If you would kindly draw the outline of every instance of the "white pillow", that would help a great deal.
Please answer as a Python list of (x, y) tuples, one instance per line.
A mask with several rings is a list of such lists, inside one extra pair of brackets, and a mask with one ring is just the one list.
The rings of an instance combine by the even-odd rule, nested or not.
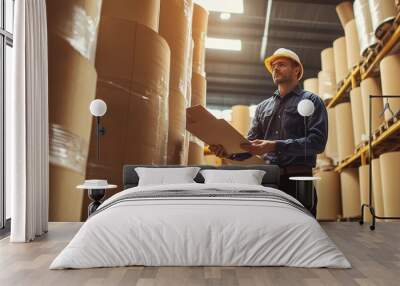
[(211, 170), (204, 170), (200, 171), (205, 180), (205, 183), (229, 183), (240, 184), (257, 185), (261, 185), (264, 176), (266, 172), (261, 170), (215, 170), (209, 169)]
[(138, 167), (134, 169), (138, 173), (139, 179), (138, 186), (158, 185), (173, 184), (195, 183), (194, 179), (200, 169), (199, 167), (193, 167), (171, 168), (154, 168), (142, 167)]

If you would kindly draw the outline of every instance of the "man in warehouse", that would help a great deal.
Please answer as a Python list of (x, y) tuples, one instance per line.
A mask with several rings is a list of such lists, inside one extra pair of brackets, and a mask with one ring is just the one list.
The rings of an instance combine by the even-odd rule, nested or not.
[[(235, 160), (242, 160), (252, 155), (261, 155), (267, 164), (279, 165), (281, 169), (281, 176), (280, 180), (281, 190), (296, 198), (296, 182), (288, 179), (293, 176), (312, 176), (312, 169), (316, 163), (316, 156), (324, 151), (327, 140), (328, 128), (327, 112), (323, 102), (320, 97), (308, 91), (303, 90), (298, 86), (303, 74), (303, 66), (297, 54), (290, 50), (282, 48), (276, 51), (273, 55), (265, 59), (265, 66), (272, 76), (277, 89), (272, 96), (262, 102), (257, 106), (252, 124), (247, 137), (251, 144), (242, 144), (241, 148), (249, 153), (233, 154), (227, 154), (222, 145), (211, 145), (209, 149), (219, 157)], [(313, 194), (298, 194), (297, 199), (316, 217), (317, 200), (316, 189), (312, 189)], [(304, 122), (304, 118), (298, 113), (297, 104), (304, 99), (310, 99), (314, 105), (314, 113), (307, 118), (307, 130)]]

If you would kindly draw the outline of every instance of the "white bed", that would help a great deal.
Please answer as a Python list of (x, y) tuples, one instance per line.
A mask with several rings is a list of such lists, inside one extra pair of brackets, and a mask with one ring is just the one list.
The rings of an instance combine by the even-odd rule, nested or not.
[[(136, 187), (128, 189), (115, 195), (104, 202), (96, 214), (89, 218), (72, 240), (50, 265), (50, 269), (108, 267), (135, 265), (156, 266), (277, 266), (350, 268), (351, 265), (314, 218), (298, 206), (299, 202), (277, 189), (262, 186), (233, 184), (203, 184), (182, 184)], [(155, 194), (178, 190), (174, 196), (148, 197), (137, 197), (138, 195)], [(191, 196), (190, 193), (198, 193), (202, 196)], [(217, 196), (225, 192), (232, 195)], [(253, 192), (261, 195), (253, 197)]]

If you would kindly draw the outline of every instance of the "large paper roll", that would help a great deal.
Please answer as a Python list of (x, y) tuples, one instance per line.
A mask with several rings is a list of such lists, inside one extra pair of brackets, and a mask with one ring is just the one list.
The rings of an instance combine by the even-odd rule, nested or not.
[(237, 105), (232, 107), (232, 126), (233, 126), (244, 136), (246, 136), (250, 128), (250, 113), (249, 106), (239, 105)]
[(352, 89), (350, 93), (351, 107), (352, 115), (353, 127), (354, 143), (356, 146), (362, 142), (362, 135), (366, 133), (365, 128), (363, 110), (362, 100), (361, 93), (361, 88), (359, 87), (355, 87), (357, 88)]
[(383, 203), (382, 186), (382, 182), (380, 164), (380, 160), (381, 159), (377, 158), (372, 160), (372, 177), (373, 199), (373, 205), (375, 209), (375, 215), (383, 217), (384, 215), (384, 207)]
[(203, 75), (205, 74), (205, 42), (207, 34), (208, 20), (208, 16), (209, 14), (207, 10), (198, 4), (194, 4), (193, 13), (193, 18), (192, 35), (194, 42), (193, 65), (193, 71)]
[(169, 44), (171, 51), (171, 63), (169, 92), (169, 108), (170, 106), (169, 119), (168, 150), (167, 164), (178, 165), (184, 164), (185, 158), (186, 107), (189, 107), (186, 103), (187, 86), (189, 80), (187, 71), (188, 63), (188, 58), (190, 57), (192, 17), (193, 11), (193, 4), (191, 0), (178, 1), (172, 0), (162, 0), (160, 10), (160, 24), (159, 33)]
[(391, 152), (380, 155), (380, 160), (381, 173), (382, 183), (382, 192), (384, 209), (384, 213), (386, 217), (400, 217), (400, 200), (399, 181), (400, 159), (400, 152)]
[(50, 166), (49, 173), (50, 177), (49, 196), (49, 217), (51, 221), (80, 221), (83, 193), (71, 191), (86, 178), (86, 170), (89, 148), (90, 135), (92, 126), (92, 118), (88, 110), (90, 102), (95, 98), (97, 74), (93, 65), (59, 36), (49, 35), (49, 126), (49, 138)]
[(338, 84), (342, 81), (344, 80), (348, 73), (347, 56), (346, 40), (345, 37), (340, 37), (333, 42), (334, 56), (335, 69), (335, 73), (336, 83)]
[(346, 46), (347, 52), (347, 61), (348, 71), (351, 71), (361, 60), (361, 56), (360, 47), (358, 39), (358, 34), (355, 20), (353, 19), (346, 24), (345, 29)]
[(193, 72), (192, 77), (192, 99), (191, 106), (200, 105), (206, 106), (206, 84), (207, 86), (206, 78), (202, 75), (195, 72)]
[[(359, 174), (360, 194), (361, 204), (369, 204), (369, 165), (364, 165), (359, 167)], [(365, 207), (364, 208), (364, 221), (371, 222), (372, 220), (372, 216), (369, 208)]]
[(365, 56), (367, 51), (369, 47), (373, 47), (377, 42), (372, 24), (368, 0), (355, 0), (354, 5), (354, 10), (355, 18), (357, 29), (360, 48), (361, 56)]
[(305, 90), (309, 91), (317, 95), (319, 95), (319, 89), (318, 82), (318, 78), (310, 78), (306, 80), (305, 79), (303, 83), (304, 87), (304, 91)]
[[(396, 54), (394, 55), (390, 55), (381, 60), (380, 67), (381, 74), (382, 92), (383, 95), (400, 95), (400, 82), (399, 78), (400, 72), (400, 54)], [(384, 103), (388, 102), (393, 113), (396, 114), (396, 112), (400, 110), (400, 98), (393, 98), (391, 99), (383, 99)], [(392, 116), (391, 112), (387, 110), (385, 112), (385, 120), (389, 120)]]
[(337, 132), (336, 123), (335, 108), (329, 108), (327, 109), (328, 115), (328, 140), (326, 146), (325, 153), (327, 157), (331, 158), (334, 162), (338, 162), (338, 158), (337, 137)]
[(358, 174), (358, 170), (353, 168), (347, 168), (340, 173), (341, 185), (342, 210), (344, 218), (352, 218), (359, 217), (361, 213), (360, 190)]
[(324, 100), (329, 99), (335, 96), (337, 90), (336, 88), (335, 75), (333, 72), (321, 71), (318, 74), (319, 96)]
[[(362, 101), (363, 109), (363, 113), (365, 129), (366, 134), (369, 134), (369, 95), (382, 95), (381, 89), (380, 82), (379, 78), (370, 77), (362, 80), (360, 84)], [(372, 132), (378, 128), (380, 124), (384, 121), (381, 115), (383, 111), (383, 103), (382, 99), (378, 98), (373, 98), (371, 102), (372, 115), (371, 126)]]
[(90, 135), (92, 126), (92, 117), (88, 111), (89, 104), (95, 98), (97, 74), (93, 64), (95, 55), (101, 7), (101, 0), (76, 0), (64, 1), (46, 0), (48, 32), (48, 63), (49, 75), (48, 79), (49, 109), (49, 157), (50, 161), (49, 172), (50, 177), (49, 194), (49, 217), (51, 221), (80, 221), (81, 215), (83, 192), (74, 192), (75, 187), (86, 178), (86, 171), (89, 148)]
[(345, 1), (336, 6), (336, 11), (338, 15), (340, 21), (343, 28), (345, 27), (347, 23), (353, 19), (354, 19), (353, 6), (351, 2), (349, 1)]
[[(115, 162), (145, 164), (164, 164), (166, 159), (165, 145), (167, 138), (168, 107), (170, 56), (169, 46), (163, 38), (148, 27), (132, 21), (103, 17), (99, 35), (99, 45), (96, 60), (96, 66), (99, 76), (96, 97), (102, 99), (107, 102), (109, 111), (103, 120), (104, 125), (109, 127), (107, 134), (102, 140), (102, 149), (105, 154), (100, 158), (105, 165)], [(126, 34), (125, 38), (121, 37), (120, 33)]]
[(123, 19), (137, 22), (148, 27), (157, 33), (159, 30), (160, 3), (160, 0), (145, 0), (147, 1), (139, 0), (102, 0), (102, 16)]
[(340, 161), (344, 160), (348, 156), (353, 154), (355, 149), (353, 127), (351, 107), (350, 103), (341, 103), (336, 106), (335, 109), (336, 129), (337, 135), (338, 157)]
[[(100, 160), (97, 160), (95, 151), (96, 141), (95, 128), (92, 128), (90, 155), (90, 163), (88, 167), (88, 179), (105, 178), (122, 187), (122, 165), (129, 164), (166, 164), (168, 128), (168, 107), (170, 60), (170, 50), (166, 41), (157, 33), (148, 27), (125, 19), (111, 18), (103, 16), (100, 24), (98, 47), (96, 58), (96, 67), (98, 75), (96, 98), (103, 99), (107, 104), (108, 110), (102, 121), (107, 131), (106, 135), (101, 138)], [(85, 198), (83, 210), (83, 215), (87, 213), (85, 205), (90, 202)]]
[(330, 72), (334, 73), (335, 72), (334, 59), (334, 54), (333, 47), (331, 47), (323, 50), (322, 49), (321, 56), (321, 67), (322, 71)]
[(315, 186), (317, 193), (318, 198), (317, 213), (317, 220), (336, 220), (341, 214), (341, 204), (340, 181), (340, 177), (338, 172), (330, 171), (321, 171), (314, 174), (316, 175), (314, 176), (321, 177), (321, 180), (316, 181)]
[(377, 38), (381, 38), (385, 32), (390, 26), (395, 17), (397, 12), (394, 0), (369, 0), (369, 5), (372, 22), (373, 29)]

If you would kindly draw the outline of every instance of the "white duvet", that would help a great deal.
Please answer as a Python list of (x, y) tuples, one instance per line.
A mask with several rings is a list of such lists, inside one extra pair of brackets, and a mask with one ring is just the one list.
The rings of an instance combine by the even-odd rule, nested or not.
[(112, 204), (115, 200), (133, 192), (176, 190), (193, 190), (204, 191), (211, 188), (219, 190), (260, 190), (292, 198), (279, 190), (260, 186), (231, 184), (180, 184), (172, 185), (131, 188), (119, 193), (108, 199), (100, 206), (103, 210), (89, 218), (72, 240), (50, 265), (50, 269), (108, 267), (135, 265), (158, 266), (278, 266), (351, 268), (350, 264), (313, 217), (290, 205), (251, 198), (181, 198), (158, 198), (128, 201)]

